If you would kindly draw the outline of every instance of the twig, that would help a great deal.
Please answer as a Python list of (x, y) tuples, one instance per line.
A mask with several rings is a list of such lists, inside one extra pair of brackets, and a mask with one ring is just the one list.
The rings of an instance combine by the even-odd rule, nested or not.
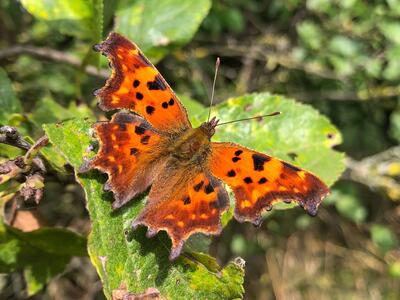
[(24, 157), (24, 163), (27, 165), (32, 165), (32, 162), (42, 173), (46, 172), (46, 170), (44, 164), (42, 160), (36, 157), (41, 149), (49, 143), (49, 138), (45, 135), (44, 135), (36, 141), (36, 143), (30, 147), (30, 148), (26, 153)]
[[(81, 59), (71, 55), (54, 49), (38, 47), (27, 45), (17, 45), (9, 48), (3, 49), (0, 50), (0, 59), (4, 59), (10, 57), (25, 54), (44, 59), (62, 63), (70, 65), (79, 68), (81, 65)], [(84, 69), (87, 74), (95, 76), (99, 78), (105, 79), (109, 77), (109, 71), (104, 69), (97, 70), (97, 68), (93, 66), (88, 66)]]
[(257, 45), (252, 45), (249, 50), (247, 55), (244, 57), (243, 62), (243, 66), (239, 74), (238, 79), (237, 89), (236, 89), (239, 94), (245, 93), (249, 91), (249, 84), (251, 81), (252, 76), (255, 62), (254, 56), (257, 51), (259, 46)]
[(356, 91), (323, 91), (322, 93), (318, 92), (289, 92), (290, 95), (296, 99), (303, 101), (310, 101), (313, 99), (324, 99), (336, 101), (347, 101), (351, 100), (358, 101), (367, 101), (392, 98), (400, 96), (400, 87), (396, 86), (377, 86), (375, 87), (370, 87), (367, 89)]
[(395, 179), (400, 177), (400, 146), (395, 146), (382, 152), (363, 159), (360, 162), (347, 157), (346, 163), (347, 169), (342, 178), (358, 182), (368, 186), (373, 189), (384, 190), (389, 197), (394, 200), (400, 200), (400, 182)]
[(241, 46), (237, 45), (233, 46), (215, 46), (208, 49), (210, 53), (216, 53), (216, 54), (231, 57), (247, 57), (259, 61), (273, 63), (280, 65), (285, 68), (290, 69), (298, 70), (323, 78), (346, 82), (346, 77), (338, 76), (333, 72), (323, 67), (323, 66), (312, 63), (302, 62), (297, 62), (290, 58), (291, 54), (287, 51), (281, 51), (277, 49), (276, 50), (261, 42), (257, 44), (256, 52), (249, 54), (249, 46)]
[(28, 142), (25, 141), (17, 130), (16, 128), (9, 126), (4, 126), (0, 127), (0, 143), (2, 143), (10, 145), (19, 148), (23, 150), (29, 150), (31, 146)]

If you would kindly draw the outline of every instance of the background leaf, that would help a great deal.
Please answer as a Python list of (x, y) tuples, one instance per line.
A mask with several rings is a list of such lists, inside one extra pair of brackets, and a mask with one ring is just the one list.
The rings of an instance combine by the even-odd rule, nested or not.
[(177, 46), (182, 46), (190, 40), (207, 14), (211, 6), (211, 0), (167, 0), (163, 1), (151, 0), (127, 0), (121, 1), (116, 14), (116, 23), (115, 30), (124, 35), (139, 45), (142, 50), (154, 61), (159, 59), (166, 54), (166, 47)]
[(67, 120), (77, 118), (87, 118), (94, 121), (95, 120), (95, 116), (93, 112), (86, 104), (82, 104), (78, 105), (74, 102), (70, 102), (69, 108), (65, 108), (49, 97), (46, 97), (38, 101), (35, 108), (30, 115), (29, 119), (36, 127), (41, 129), (42, 125), (44, 124), (61, 122)]
[(22, 113), (22, 108), (21, 104), (19, 100), (14, 93), (12, 88), (11, 83), (5, 71), (1, 67), (0, 69), (0, 125), (9, 124), (9, 120), (11, 119), (13, 114), (18, 114)]
[(63, 271), (66, 265), (70, 260), (72, 256), (83, 256), (87, 255), (86, 248), (86, 239), (83, 237), (71, 231), (65, 229), (51, 228), (43, 228), (29, 232), (24, 232), (8, 226), (0, 222), (0, 273), (10, 272), (23, 269), (27, 285), (28, 295), (33, 295), (42, 288), (51, 279), (57, 274)]
[(91, 39), (93, 41), (98, 41), (102, 38), (103, 15), (103, 1), (97, 0), (76, 0), (72, 1), (54, 0), (45, 0), (41, 1), (31, 0), (20, 0), (25, 9), (36, 18), (41, 21), (49, 23), (49, 26), (53, 27), (65, 34), (71, 34), (83, 38)]

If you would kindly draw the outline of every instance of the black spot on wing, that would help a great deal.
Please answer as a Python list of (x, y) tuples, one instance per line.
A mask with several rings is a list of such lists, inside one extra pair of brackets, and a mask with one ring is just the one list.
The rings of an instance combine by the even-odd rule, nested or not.
[(147, 145), (149, 142), (150, 136), (148, 135), (146, 135), (142, 137), (140, 141), (141, 143), (142, 144)]
[(264, 163), (268, 161), (270, 161), (271, 158), (269, 156), (257, 154), (252, 154), (253, 164), (254, 170), (257, 171), (263, 171), (264, 169)]
[(141, 135), (145, 133), (145, 128), (144, 128), (140, 126), (135, 126), (135, 132), (137, 135)]
[(210, 183), (206, 185), (204, 189), (204, 191), (206, 194), (210, 194), (210, 193), (214, 192), (214, 189)]
[(240, 156), (243, 152), (243, 150), (238, 149), (240, 150), (235, 151), (235, 156)]
[(251, 177), (246, 177), (243, 179), (246, 184), (249, 184), (253, 182)]
[(138, 149), (136, 148), (131, 148), (130, 151), (130, 155), (136, 155), (138, 153)]
[(234, 170), (230, 170), (229, 172), (228, 170), (227, 176), (230, 177), (235, 177), (236, 176), (236, 172)]
[(299, 168), (292, 165), (286, 162), (282, 162), (285, 168), (289, 169), (296, 172), (301, 171), (301, 169), (299, 169)]
[(204, 181), (202, 181), (197, 184), (193, 186), (193, 189), (197, 192), (200, 190), (204, 183)]
[(143, 94), (139, 92), (136, 92), (136, 99), (141, 100), (144, 98)]
[(163, 108), (166, 109), (168, 108), (168, 103), (167, 102), (163, 102), (162, 105)]
[(236, 156), (232, 158), (232, 161), (236, 163), (237, 161), (241, 160), (241, 158)]
[(191, 202), (191, 200), (189, 196), (186, 196), (183, 200), (183, 204), (186, 205), (190, 204)]
[(175, 99), (171, 98), (168, 103), (170, 105), (168, 106), (173, 106), (174, 104), (174, 100)]
[(258, 182), (258, 184), (263, 184), (267, 182), (268, 180), (264, 177), (262, 177)]
[(158, 73), (155, 77), (154, 81), (151, 81), (147, 82), (147, 86), (149, 90), (164, 90), (166, 89), (166, 85), (165, 84), (161, 78), (159, 74)]
[(133, 81), (133, 87), (135, 88), (139, 86), (140, 85), (140, 81), (136, 79)]
[(151, 115), (155, 110), (156, 109), (152, 106), (146, 106), (146, 110), (147, 114)]

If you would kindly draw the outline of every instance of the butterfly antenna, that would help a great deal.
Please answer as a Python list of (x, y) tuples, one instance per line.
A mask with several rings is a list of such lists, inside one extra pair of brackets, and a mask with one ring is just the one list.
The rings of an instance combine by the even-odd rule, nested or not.
[(209, 110), (207, 122), (209, 122), (211, 114), (212, 105), (213, 105), (214, 96), (216, 81), (218, 71), (220, 63), (220, 59), (221, 58), (217, 57), (215, 67), (214, 79), (213, 81), (212, 92), (210, 101), (210, 105)]
[(217, 124), (216, 126), (224, 125), (228, 124), (233, 123), (244, 121), (252, 120), (254, 119), (258, 119), (260, 120), (266, 117), (275, 116), (280, 114), (282, 113), (278, 111), (276, 112), (275, 112), (268, 114), (257, 116), (246, 118), (230, 121), (222, 123)]

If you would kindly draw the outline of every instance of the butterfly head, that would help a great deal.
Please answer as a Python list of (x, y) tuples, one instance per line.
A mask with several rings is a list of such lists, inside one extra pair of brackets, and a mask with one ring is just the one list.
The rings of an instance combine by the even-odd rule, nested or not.
[(209, 120), (209, 121), (202, 123), (202, 125), (200, 127), (207, 135), (210, 140), (215, 133), (215, 128), (218, 124), (219, 120), (215, 117), (214, 117)]

